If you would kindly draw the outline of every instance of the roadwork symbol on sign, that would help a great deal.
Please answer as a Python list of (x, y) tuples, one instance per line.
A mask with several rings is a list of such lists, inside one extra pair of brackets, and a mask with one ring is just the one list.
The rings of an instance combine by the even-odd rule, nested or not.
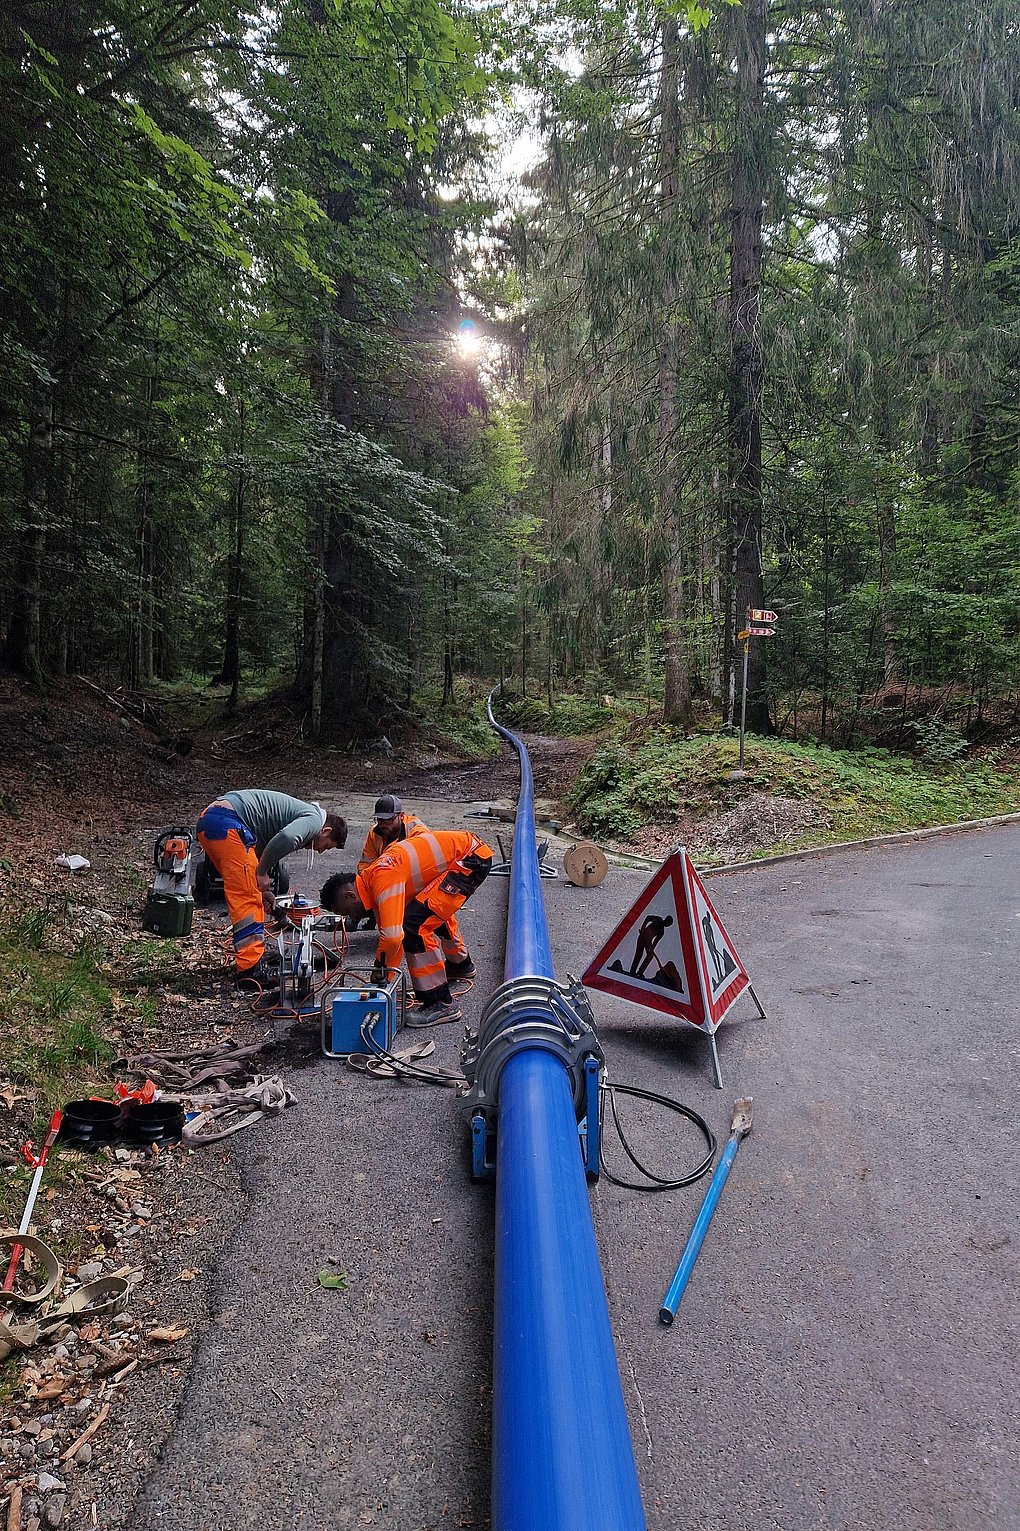
[(713, 1038), (713, 1061), (721, 1088), (713, 1033), (742, 991), (748, 989), (763, 1019), (764, 1013), (744, 967), (685, 849), (679, 848), (665, 860), (583, 974), (583, 984), (679, 1018)]

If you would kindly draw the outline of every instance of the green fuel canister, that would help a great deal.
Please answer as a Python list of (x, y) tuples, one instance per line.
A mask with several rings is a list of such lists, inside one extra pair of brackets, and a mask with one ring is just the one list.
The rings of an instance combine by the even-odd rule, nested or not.
[(181, 937), (191, 933), (194, 909), (194, 899), (190, 892), (186, 894), (178, 894), (150, 891), (147, 897), (142, 922), (144, 929), (166, 938)]

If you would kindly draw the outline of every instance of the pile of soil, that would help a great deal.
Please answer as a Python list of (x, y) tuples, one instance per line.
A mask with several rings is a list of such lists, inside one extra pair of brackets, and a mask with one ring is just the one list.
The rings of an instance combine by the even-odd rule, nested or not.
[(732, 861), (747, 860), (763, 845), (790, 847), (798, 845), (806, 834), (831, 827), (831, 819), (823, 808), (812, 802), (752, 791), (744, 800), (728, 809), (719, 809), (709, 820), (684, 814), (671, 822), (644, 827), (634, 838), (633, 849), (654, 860), (659, 860), (678, 845), (684, 845), (695, 859), (702, 857)]

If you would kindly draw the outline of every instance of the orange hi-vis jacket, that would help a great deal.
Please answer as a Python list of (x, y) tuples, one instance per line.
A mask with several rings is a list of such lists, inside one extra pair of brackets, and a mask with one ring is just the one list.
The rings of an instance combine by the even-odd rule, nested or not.
[(357, 873), (362, 873), (381, 855), (393, 845), (419, 834), (428, 832), (428, 826), (413, 814), (406, 811), (402, 814), (403, 828), (395, 839), (385, 843), (379, 830), (373, 825), (368, 832), (357, 868)]
[(376, 912), (378, 935), (376, 962), (394, 969), (400, 965), (403, 953), (404, 914), (407, 903), (442, 878), (450, 866), (485, 844), (471, 832), (466, 831), (424, 831), (405, 840), (394, 843), (362, 873), (356, 875), (357, 892), (366, 908)]

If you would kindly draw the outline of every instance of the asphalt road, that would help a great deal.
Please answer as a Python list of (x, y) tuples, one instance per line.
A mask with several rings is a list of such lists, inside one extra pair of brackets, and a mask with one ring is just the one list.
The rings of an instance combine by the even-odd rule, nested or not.
[[(650, 1530), (1012, 1531), (1020, 1522), (1020, 1449), (1016, 1401), (1018, 1350), (1017, 993), (1020, 988), (1020, 827), (835, 854), (707, 879), (707, 888), (769, 1014), (763, 1022), (744, 996), (717, 1032), (725, 1090), (714, 1089), (705, 1039), (657, 1014), (599, 994), (594, 1003), (612, 1077), (675, 1096), (704, 1113), (722, 1140), (736, 1095), (754, 1094), (755, 1128), (741, 1148), (673, 1328), (661, 1327), (656, 1313), (708, 1181), (678, 1193), (642, 1194), (601, 1182), (591, 1198), (640, 1480)], [(252, 1531), (373, 1526), (429, 1531), (488, 1524), (493, 1216), (491, 1189), (471, 1182), (468, 1125), (452, 1091), (368, 1079), (320, 1056), (312, 1034), (294, 1044), (299, 1107), (237, 1141), (249, 1205), (214, 1280), (214, 1307), (172, 1439), (137, 1508), (134, 1531)], [(613, 868), (599, 890), (544, 883), (558, 974), (580, 971), (648, 879)], [(464, 1011), (473, 1020), (501, 976), (507, 883), (490, 877), (462, 921), (480, 972)], [(667, 1117), (635, 1113), (634, 1139), (663, 1175), (693, 1161), (699, 1143)], [(322, 1290), (315, 1276), (329, 1262), (349, 1278), (346, 1292)], [(439, 1038), (438, 1058), (455, 1062), (462, 1028), (448, 1026)]]

